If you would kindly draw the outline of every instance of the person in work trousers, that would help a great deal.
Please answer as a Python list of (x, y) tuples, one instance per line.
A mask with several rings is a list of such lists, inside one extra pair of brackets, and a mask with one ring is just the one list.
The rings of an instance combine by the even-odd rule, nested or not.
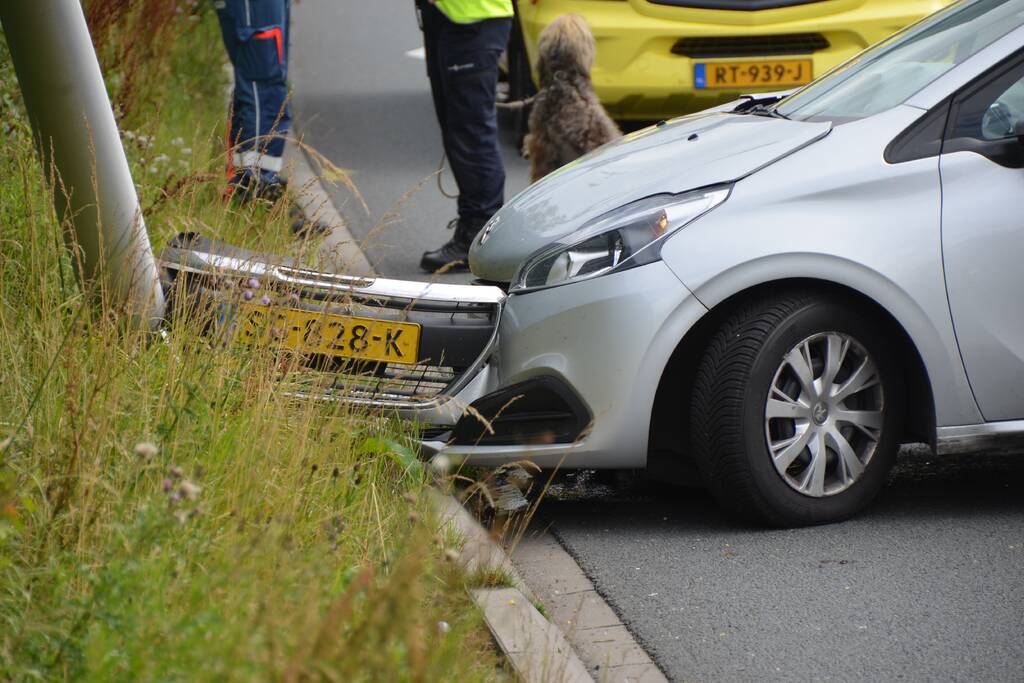
[(243, 200), (260, 197), (276, 201), (283, 194), (284, 184), (280, 174), (283, 166), (284, 137), (289, 132), (291, 120), (286, 83), (290, 21), (290, 0), (216, 0), (215, 5), (227, 53), (234, 68), (234, 88), (228, 125), (228, 189), (231, 196)]
[(505, 173), (499, 149), (495, 106), (499, 59), (508, 42), (513, 14), (512, 0), (416, 0), (423, 32), (427, 67), (436, 115), (441, 129), (443, 146), (459, 190), (457, 203), (458, 217), (448, 225), (455, 231), (450, 240), (438, 249), (424, 253), (420, 264), (422, 269), (431, 272), (446, 266), (451, 270), (468, 270), (468, 248), (478, 232), (504, 202)]

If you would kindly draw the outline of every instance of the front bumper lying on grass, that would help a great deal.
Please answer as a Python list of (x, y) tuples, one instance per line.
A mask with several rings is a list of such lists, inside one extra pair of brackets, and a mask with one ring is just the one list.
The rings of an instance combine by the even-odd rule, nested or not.
[(417, 324), (421, 330), (418, 359), (415, 364), (346, 361), (334, 358), (311, 358), (298, 379), (298, 391), (365, 406), (391, 410), (426, 427), (425, 437), (449, 430), (461, 416), (465, 404), (482, 395), (482, 369), (494, 343), (505, 294), (498, 287), (442, 284), (337, 275), (308, 269), (292, 259), (249, 251), (190, 234), (181, 234), (160, 255), (161, 274), (173, 316), (202, 311), (227, 334), (243, 300), (242, 294), (251, 280), (258, 301), (264, 297), (270, 306)]

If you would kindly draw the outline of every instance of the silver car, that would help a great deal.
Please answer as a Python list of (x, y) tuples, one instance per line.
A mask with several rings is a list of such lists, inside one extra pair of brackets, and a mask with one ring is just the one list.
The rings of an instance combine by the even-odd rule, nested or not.
[[(568, 165), (519, 194), (486, 225), (471, 249), (471, 268), (479, 278), (502, 287), (419, 283), (328, 275), (186, 234), (177, 237), (161, 258), (169, 290), (183, 276), (228, 311), (238, 292), (217, 285), (231, 273), (300, 295), (287, 316), (328, 317), (339, 331), (359, 324), (381, 330), (376, 358), (339, 345), (330, 371), (305, 390), (399, 414), (420, 424), (425, 452), (489, 466), (527, 458), (546, 468), (695, 468), (720, 502), (740, 516), (777, 526), (836, 521), (856, 513), (880, 491), (901, 442), (929, 442), (939, 454), (1024, 447), (1024, 0), (980, 0), (953, 4), (793, 94), (761, 95), (642, 130)], [(387, 345), (402, 334), (405, 352)]]
[(471, 269), (481, 280), (509, 284), (496, 335), (469, 393), (454, 398), (473, 407), (427, 445), (453, 459), (491, 465), (525, 458), (551, 468), (644, 468), (654, 457), (693, 461), (718, 501), (742, 517), (776, 525), (825, 523), (852, 516), (880, 492), (901, 442), (930, 442), (940, 454), (1022, 445), (1024, 436), (1024, 0), (979, 0), (957, 4), (914, 25), (793, 94), (752, 98), (641, 130), (563, 168), (514, 197), (487, 225), (471, 248)]

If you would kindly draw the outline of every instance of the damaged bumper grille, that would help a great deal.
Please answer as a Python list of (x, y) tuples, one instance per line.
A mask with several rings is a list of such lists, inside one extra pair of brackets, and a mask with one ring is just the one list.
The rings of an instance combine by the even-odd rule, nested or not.
[(340, 373), (309, 370), (293, 382), (296, 390), (306, 394), (321, 394), (326, 398), (337, 398), (357, 403), (370, 403), (396, 405), (407, 404), (411, 406), (436, 399), (444, 395), (460, 376), (459, 369), (450, 366), (385, 364), (378, 373)]
[[(499, 288), (475, 285), (455, 285), (337, 275), (309, 269), (291, 259), (244, 250), (188, 233), (174, 239), (159, 257), (165, 291), (177, 315), (206, 314), (223, 333), (235, 336), (230, 327), (244, 323), (243, 288), (255, 280), (267, 311), (285, 311), (311, 318), (324, 315), (354, 317), (398, 325), (415, 325), (419, 328), (418, 357), (400, 363), (308, 354), (302, 354), (302, 372), (288, 374), (287, 383), (302, 394), (372, 406), (391, 407), (430, 424), (452, 423), (461, 411), (453, 411), (447, 420), (440, 407), (469, 384), (482, 368), (493, 342), (505, 295)], [(188, 303), (173, 300), (184, 295)]]

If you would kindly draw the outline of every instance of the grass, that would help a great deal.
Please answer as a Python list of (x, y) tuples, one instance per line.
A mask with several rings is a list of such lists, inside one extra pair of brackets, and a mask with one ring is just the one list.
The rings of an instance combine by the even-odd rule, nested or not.
[[(380, 415), (355, 414), (344, 406), (288, 397), (277, 381), (282, 359), (272, 351), (238, 347), (201, 334), (202, 321), (178, 321), (163, 339), (125, 330), (108, 308), (95, 305), (77, 283), (34, 151), (9, 57), (0, 50), (0, 95), (5, 154), (0, 157), (0, 626), (0, 680), (361, 681), (471, 681), (507, 677), (465, 589), (470, 578), (447, 558), (454, 540), (430, 514), (424, 468), (412, 466), (406, 429)], [(123, 59), (136, 13), (115, 16), (100, 48), (155, 248), (180, 230), (193, 230), (237, 244), (301, 256), (316, 247), (291, 237), (282, 206), (241, 208), (221, 202), (225, 73), (215, 16), (185, 1), (185, 13), (166, 13), (161, 48)]]

